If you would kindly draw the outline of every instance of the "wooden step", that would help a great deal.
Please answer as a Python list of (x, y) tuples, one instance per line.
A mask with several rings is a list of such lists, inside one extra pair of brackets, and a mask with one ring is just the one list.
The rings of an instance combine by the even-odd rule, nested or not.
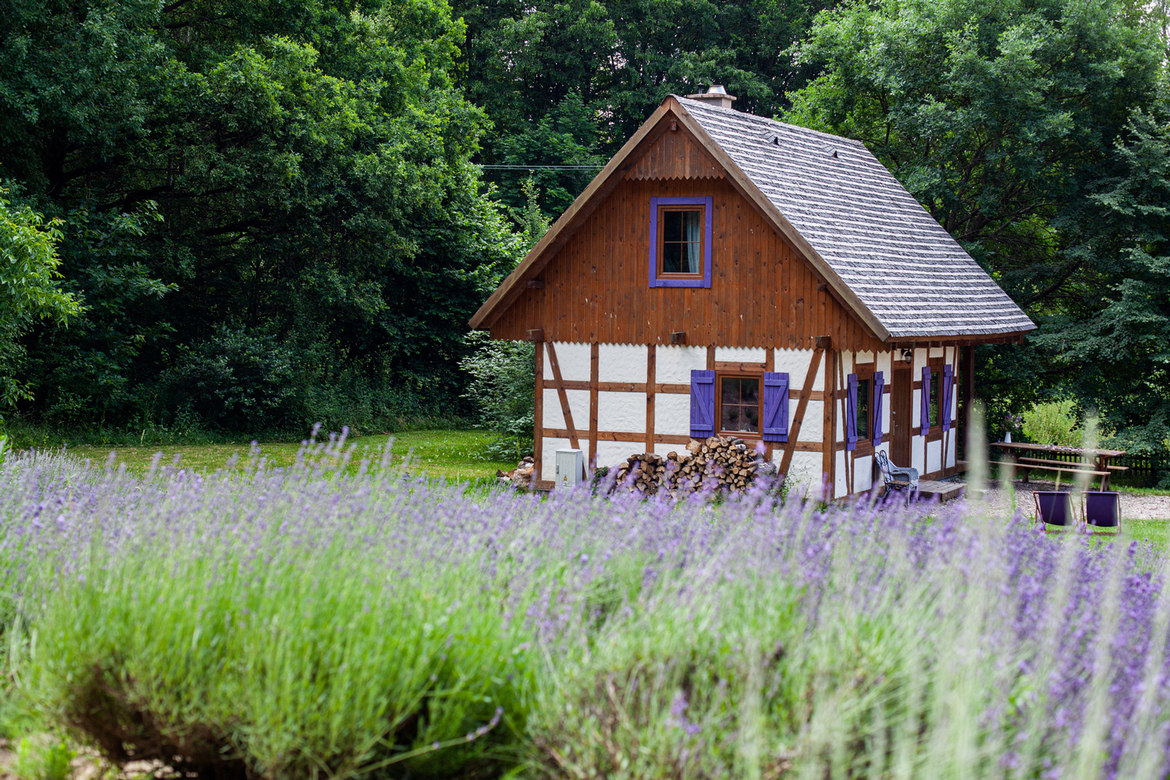
[(961, 482), (948, 482), (932, 480), (922, 480), (919, 484), (919, 490), (918, 494), (921, 500), (936, 499), (941, 502), (960, 497), (966, 490), (966, 484)]

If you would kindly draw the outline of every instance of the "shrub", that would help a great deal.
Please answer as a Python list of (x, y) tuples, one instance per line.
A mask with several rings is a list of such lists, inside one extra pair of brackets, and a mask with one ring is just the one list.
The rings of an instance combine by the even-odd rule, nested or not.
[(464, 396), (472, 402), (478, 411), (479, 423), (500, 437), (489, 446), (488, 456), (498, 459), (517, 459), (531, 452), (534, 420), (534, 364), (535, 352), (533, 343), (493, 341), (487, 333), (471, 332), (466, 339), (474, 351), (460, 363), (461, 368), (470, 375), (469, 387)]
[(1071, 399), (1037, 404), (1024, 414), (1022, 429), (1029, 441), (1040, 444), (1052, 444), (1062, 446), (1080, 446), (1082, 437), (1074, 412), (1074, 403)]
[(256, 432), (288, 425), (295, 404), (294, 371), (290, 350), (268, 334), (221, 328), (214, 336), (189, 347), (181, 347), (176, 363), (162, 375), (161, 383), (167, 394), (179, 400), (175, 414), (176, 423), (189, 428), (202, 425), (212, 429)]

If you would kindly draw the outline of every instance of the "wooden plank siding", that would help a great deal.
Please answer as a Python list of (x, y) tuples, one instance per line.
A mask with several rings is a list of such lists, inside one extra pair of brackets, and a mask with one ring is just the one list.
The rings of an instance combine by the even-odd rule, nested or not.
[[(858, 351), (882, 350), (882, 344), (826, 288), (796, 251), (726, 179), (711, 174), (716, 168), (704, 150), (682, 132), (665, 131), (633, 165), (622, 180), (572, 234), (537, 275), (544, 288), (524, 288), (517, 299), (489, 326), (493, 339), (521, 339), (529, 329), (543, 328), (546, 341), (652, 344), (671, 344), (671, 332), (685, 332), (686, 344), (810, 349), (818, 336), (832, 336), (834, 349)], [(712, 288), (649, 288), (650, 197), (709, 196), (713, 197)]]

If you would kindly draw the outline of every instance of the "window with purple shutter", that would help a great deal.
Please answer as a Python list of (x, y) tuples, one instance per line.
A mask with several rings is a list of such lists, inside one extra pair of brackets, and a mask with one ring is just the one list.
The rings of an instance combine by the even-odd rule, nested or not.
[(857, 445), (858, 379), (857, 374), (850, 374), (847, 378), (846, 427), (846, 450), (855, 450)]
[(691, 438), (704, 439), (714, 435), (715, 401), (715, 372), (711, 370), (691, 370), (691, 381), (690, 432)]
[(943, 367), (941, 401), (939, 414), (941, 422), (941, 428), (944, 432), (949, 431), (951, 422), (951, 399), (953, 380), (953, 367), (948, 364)]
[(875, 448), (880, 446), (883, 436), (882, 423), (884, 388), (884, 373), (879, 371), (874, 374), (873, 391), (873, 401), (872, 405), (873, 413), (873, 432), (872, 443)]
[(920, 431), (922, 436), (928, 435), (930, 426), (930, 386), (932, 378), (932, 373), (929, 367), (924, 366), (922, 370), (922, 383), (920, 397), (920, 411), (921, 415), (920, 424)]
[(763, 399), (764, 417), (762, 428), (762, 437), (763, 441), (780, 442), (787, 442), (788, 436), (789, 406), (789, 377), (788, 373), (772, 372), (764, 372), (764, 395)]

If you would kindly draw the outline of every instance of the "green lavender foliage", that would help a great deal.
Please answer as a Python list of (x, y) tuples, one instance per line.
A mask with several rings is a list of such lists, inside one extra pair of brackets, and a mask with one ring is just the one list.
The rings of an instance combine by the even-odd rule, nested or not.
[(1022, 519), (993, 515), (980, 503), (906, 509), (901, 502), (840, 507), (794, 495), (782, 506), (764, 490), (712, 504), (564, 490), (546, 499), (421, 482), (389, 454), (353, 473), (343, 441), (310, 446), (292, 470), (267, 470), (257, 452), (244, 470), (199, 475), (158, 465), (145, 478), (87, 470), (58, 455), (19, 456), (0, 466), (0, 576), (11, 599), (3, 602), (9, 704), (97, 745), (113, 762), (155, 757), (201, 775), (376, 777), (1025, 778), (1056, 768), (1064, 778), (1154, 777), (1167, 771), (1163, 697), (1170, 604), (1168, 556), (1152, 549), (1045, 536)]

